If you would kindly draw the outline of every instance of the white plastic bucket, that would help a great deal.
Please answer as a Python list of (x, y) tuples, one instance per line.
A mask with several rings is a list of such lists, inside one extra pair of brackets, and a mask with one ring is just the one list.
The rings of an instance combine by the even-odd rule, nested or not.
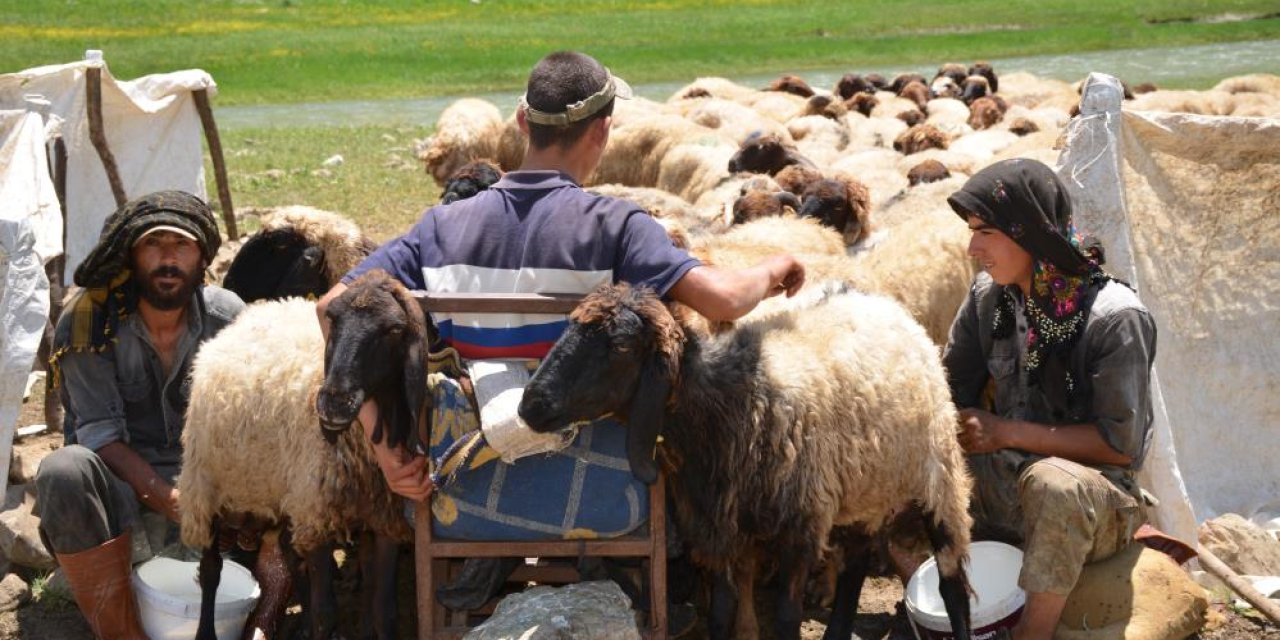
[[(1009, 637), (1010, 631), (1020, 617), (1025, 600), (1025, 593), (1016, 585), (1022, 562), (1022, 552), (1017, 548), (1000, 542), (983, 541), (971, 544), (967, 573), (974, 594), (970, 596), (971, 622), (973, 629), (972, 640), (995, 640)], [(939, 590), (940, 580), (935, 558), (930, 558), (915, 573), (908, 582), (905, 594), (905, 603), (917, 640), (953, 640), (951, 627)]]
[[(201, 594), (198, 579), (198, 563), (158, 557), (138, 565), (133, 572), (132, 581), (137, 598), (142, 626), (150, 640), (187, 640), (195, 636), (199, 621)], [(247, 568), (225, 559), (215, 600), (214, 619), (215, 632), (219, 640), (238, 640), (248, 615), (254, 607), (260, 594), (258, 584)]]

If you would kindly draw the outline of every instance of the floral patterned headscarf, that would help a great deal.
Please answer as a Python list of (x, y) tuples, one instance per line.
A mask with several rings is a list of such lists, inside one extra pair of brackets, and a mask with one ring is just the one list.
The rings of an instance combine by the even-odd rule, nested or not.
[[(1033, 382), (1040, 383), (1043, 365), (1051, 354), (1066, 355), (1082, 333), (1087, 315), (1085, 298), (1091, 288), (1100, 287), (1110, 277), (1101, 270), (1102, 252), (1096, 242), (1089, 242), (1084, 251), (1073, 227), (1071, 202), (1063, 184), (1051, 169), (1037, 160), (1013, 159), (995, 163), (972, 176), (961, 189), (950, 196), (947, 201), (962, 219), (974, 215), (1004, 233), (1032, 256), (1034, 264), (1030, 295), (1025, 305), (1028, 324), (1025, 365)], [(997, 306), (993, 338), (1007, 338), (1013, 334), (1016, 287), (1006, 287)], [(1066, 383), (1068, 391), (1074, 386), (1068, 376)], [(1066, 376), (1066, 366), (1060, 368)]]

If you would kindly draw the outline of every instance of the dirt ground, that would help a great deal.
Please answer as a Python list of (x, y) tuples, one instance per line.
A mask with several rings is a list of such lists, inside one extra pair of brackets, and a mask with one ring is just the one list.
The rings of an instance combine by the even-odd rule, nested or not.
[[(0, 613), (0, 640), (92, 640), (92, 635), (73, 603), (48, 590), (35, 589), (34, 598), (16, 610)], [(870, 579), (863, 591), (855, 632), (858, 640), (916, 640), (905, 615), (896, 609), (903, 592), (897, 579), (880, 577)], [(1242, 612), (1224, 604), (1213, 604), (1205, 630), (1191, 637), (1196, 640), (1280, 640), (1280, 628), (1253, 612)], [(357, 595), (359, 579), (352, 563), (343, 563), (338, 583), (339, 607), (343, 635), (348, 638), (360, 638), (357, 621), (362, 613)], [(407, 547), (400, 566), (401, 615), (398, 637), (404, 639), (415, 638), (412, 566)], [(15, 442), (15, 453), (24, 456), (40, 456), (61, 443), (61, 435), (49, 433)], [(23, 407), (18, 427), (44, 422), (42, 411), (43, 391), (38, 387)], [(818, 640), (825, 630), (826, 612), (812, 610), (802, 626), (802, 640)], [(770, 640), (774, 637), (769, 627), (769, 589), (758, 589), (757, 610), (761, 615), (761, 640)], [(289, 639), (302, 625), (302, 617), (295, 605), (283, 621), (280, 637)], [(691, 640), (706, 640), (705, 611), (700, 608), (698, 625), (684, 637)], [(19, 567), (12, 568), (29, 583), (39, 583), (44, 574)]]

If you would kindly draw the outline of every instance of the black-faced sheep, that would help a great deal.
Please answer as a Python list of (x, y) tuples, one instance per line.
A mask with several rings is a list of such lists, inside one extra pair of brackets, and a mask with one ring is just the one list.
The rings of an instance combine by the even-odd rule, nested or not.
[(728, 170), (734, 173), (742, 171), (775, 175), (787, 166), (797, 164), (813, 168), (814, 163), (799, 153), (794, 147), (784, 142), (779, 136), (772, 134), (754, 134), (743, 142), (728, 163)]
[(905, 131), (894, 140), (893, 149), (908, 156), (927, 149), (946, 149), (950, 143), (947, 137), (940, 129), (928, 124), (918, 124)]
[(247, 239), (232, 258), (221, 285), (234, 292), (246, 302), (272, 298), (320, 296), (340, 280), (342, 276), (366, 257), (376, 246), (352, 221), (338, 214), (304, 206), (291, 206), (278, 209), (263, 217), (260, 231)]
[(866, 79), (856, 74), (845, 74), (840, 78), (835, 87), (833, 93), (843, 100), (847, 100), (859, 94), (874, 94), (876, 87)]
[(993, 95), (994, 92), (990, 89), (990, 82), (985, 77), (978, 75), (974, 75), (965, 79), (962, 85), (960, 99), (967, 104), (970, 104), (977, 99)]
[(786, 191), (770, 192), (759, 190), (748, 190), (733, 203), (733, 224), (738, 225), (764, 217), (785, 215), (789, 211), (794, 214), (801, 208), (801, 201), (796, 195)]
[(996, 93), (998, 90), (998, 78), (990, 62), (980, 61), (974, 63), (968, 70), (967, 75), (971, 76), (976, 75), (984, 77), (988, 82), (989, 88), (991, 93)]
[(803, 193), (798, 213), (805, 217), (811, 217), (839, 232), (847, 246), (853, 246), (865, 239), (871, 232), (869, 217), (871, 208), (869, 192), (865, 185), (850, 176), (840, 176), (839, 179), (823, 179), (810, 184)]
[(494, 161), (487, 159), (481, 159), (466, 164), (449, 177), (443, 189), (441, 197), (441, 203), (446, 204), (471, 197), (488, 188), (500, 180), (503, 174), (502, 170)]
[(949, 170), (940, 162), (934, 159), (930, 159), (917, 164), (908, 171), (907, 177), (910, 186), (943, 180), (951, 176)]
[[(639, 477), (655, 478), (654, 452), (659, 433), (665, 440), (660, 453), (677, 510), (677, 523), (697, 562), (717, 573), (709, 625), (712, 639), (755, 637), (750, 578), (756, 557), (777, 557), (781, 588), (775, 615), (778, 639), (799, 639), (802, 590), (810, 567), (825, 558), (834, 529), (862, 541), (877, 533), (897, 512), (919, 507), (943, 576), (941, 591), (957, 638), (969, 638), (968, 599), (963, 561), (969, 542), (968, 494), (971, 483), (954, 434), (956, 419), (937, 350), (900, 306), (885, 298), (856, 294), (835, 295), (811, 307), (778, 314), (710, 339), (683, 329), (652, 292), (620, 285), (598, 289), (573, 312), (571, 323), (527, 385), (518, 413), (536, 431), (551, 431), (577, 420), (611, 414), (625, 418), (628, 430), (628, 455)], [(849, 638), (867, 563), (850, 561), (825, 638)]]
[[(287, 527), (294, 549), (307, 560), (312, 586), (309, 606), (314, 637), (329, 638), (336, 606), (332, 599), (333, 542), (349, 540), (356, 531), (371, 531), (378, 535), (377, 586), (372, 621), (379, 638), (394, 638), (396, 617), (394, 585), (397, 544), (412, 537), (399, 500), (387, 488), (366, 435), (354, 429), (326, 443), (315, 401), (324, 377), (326, 345), (317, 322), (314, 303), (294, 298), (251, 305), (227, 328), (203, 345), (193, 364), (190, 399), (182, 440), (184, 448), (182, 471), (178, 480), (182, 539), (185, 545), (205, 550), (200, 566), (203, 599), (199, 639), (212, 639), (213, 598), (222, 564), (216, 543), (221, 525), (248, 513), (256, 521)], [(287, 597), (288, 581), (275, 587), (286, 594), (264, 592), (251, 624), (270, 635)], [(357, 309), (338, 323), (340, 327), (356, 324)], [(360, 295), (359, 281), (346, 293)], [(403, 340), (410, 341), (411, 331), (405, 330)], [(344, 329), (337, 328), (334, 335), (341, 338)]]
[(770, 83), (764, 90), (788, 93), (805, 98), (815, 95), (814, 91), (806, 81), (799, 77), (794, 75), (783, 75)]

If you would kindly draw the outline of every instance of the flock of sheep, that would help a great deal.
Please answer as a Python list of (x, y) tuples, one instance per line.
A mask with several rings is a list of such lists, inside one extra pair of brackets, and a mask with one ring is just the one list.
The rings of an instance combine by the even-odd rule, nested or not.
[[(930, 355), (916, 363), (927, 394), (945, 392), (936, 353), (976, 272), (967, 255), (968, 230), (944, 202), (968, 176), (996, 160), (1023, 156), (1054, 164), (1059, 138), (1080, 98), (1075, 85), (1018, 72), (997, 77), (989, 65), (944, 65), (934, 78), (845, 75), (833, 90), (814, 89), (795, 76), (785, 76), (761, 90), (717, 78), (699, 78), (662, 103), (640, 98), (617, 102), (609, 145), (596, 172), (585, 183), (590, 191), (634, 200), (662, 223), (674, 242), (708, 263), (741, 268), (775, 252), (791, 252), (805, 263), (811, 283), (797, 300), (770, 299), (735, 327), (716, 325), (679, 306), (668, 310), (689, 342), (733, 340), (771, 324), (803, 323), (853, 290), (894, 299), (924, 330)], [(240, 340), (234, 326), (203, 347), (195, 367), (181, 479), (183, 541), (207, 549), (215, 544), (218, 525), (246, 512), (266, 523), (289, 523), (299, 554), (308, 555), (369, 526), (384, 538), (404, 540), (406, 533), (358, 428), (329, 444), (321, 437), (315, 399), (321, 386), (324, 345), (318, 333), (295, 329), (316, 322), (308, 302), (253, 304), (236, 324), (257, 327)], [(822, 496), (799, 502), (787, 481), (765, 487), (776, 499), (743, 501), (735, 522), (776, 522), (780, 513), (803, 518), (813, 539), (799, 542), (804, 562), (821, 561), (834, 528), (855, 523), (872, 534), (903, 504), (928, 505), (931, 513), (964, 513), (960, 505), (939, 503), (937, 483), (924, 488), (906, 483), (879, 483), (908, 495), (866, 494), (870, 478), (891, 472), (867, 462), (867, 476), (829, 477), (832, 461), (803, 460), (788, 442), (775, 442), (778, 453), (767, 465), (804, 464)], [(251, 266), (222, 265), (229, 284), (255, 282), (233, 274), (271, 272), (280, 276), (258, 297), (321, 294), (372, 246), (348, 220), (297, 207), (277, 214), (242, 250)], [(468, 197), (519, 165), (527, 142), (513, 119), (483, 100), (467, 98), (448, 107), (420, 154), (428, 172), (444, 188), (446, 200)], [(1126, 108), (1280, 118), (1280, 76), (1256, 75), (1227, 79), (1208, 92), (1150, 90), (1135, 96)], [(932, 478), (967, 487), (953, 437), (911, 443), (886, 442), (871, 453), (892, 460), (920, 460)], [(765, 531), (726, 531), (724, 522), (707, 542), (713, 567), (769, 537)], [(885, 395), (876, 407), (852, 391), (867, 380), (853, 380), (829, 403), (871, 425), (873, 412), (891, 407), (896, 399)], [(853, 518), (852, 494), (871, 495), (876, 508)], [(261, 357), (261, 335), (278, 335), (269, 358)], [(934, 522), (966, 530), (961, 515)], [(934, 420), (930, 431), (950, 431), (946, 420)], [(956, 546), (967, 546), (967, 535), (952, 530)], [(739, 628), (737, 637), (751, 637), (755, 630)]]

